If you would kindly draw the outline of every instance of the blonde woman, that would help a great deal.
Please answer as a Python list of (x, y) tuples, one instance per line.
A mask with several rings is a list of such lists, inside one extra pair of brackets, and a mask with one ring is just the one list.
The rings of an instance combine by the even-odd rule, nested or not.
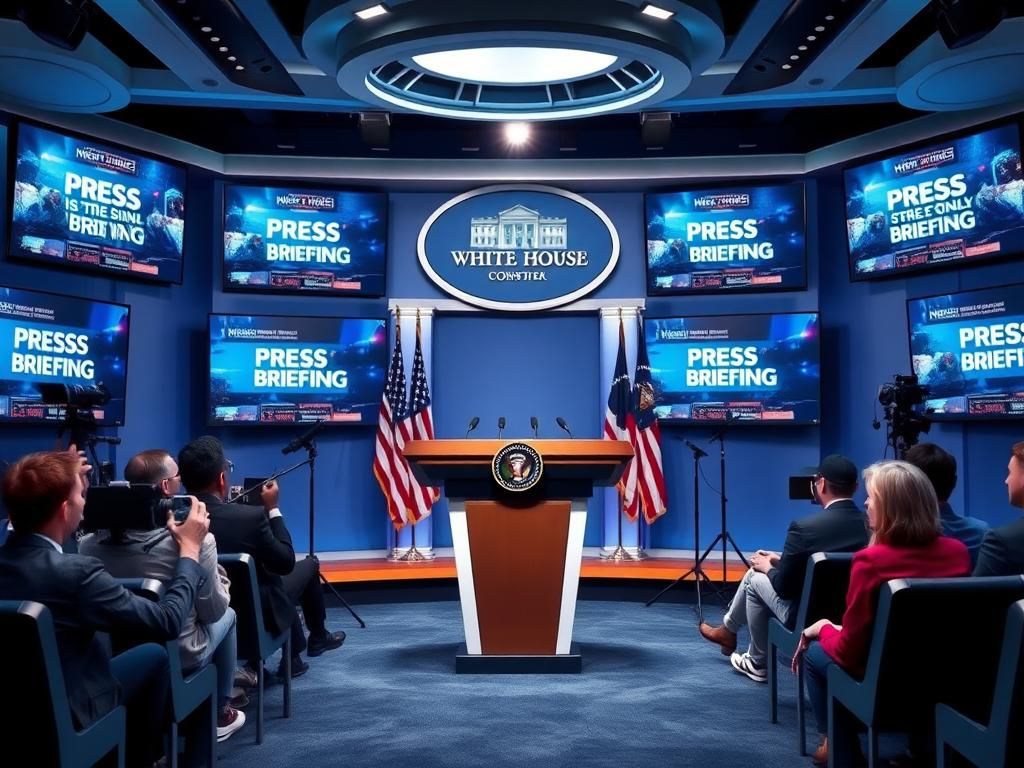
[[(807, 687), (822, 743), (812, 757), (815, 765), (825, 765), (828, 759), (827, 668), (834, 663), (859, 678), (863, 675), (872, 633), (878, 594), (882, 586), (891, 579), (918, 577), (963, 577), (970, 573), (970, 560), (967, 548), (962, 542), (942, 535), (938, 501), (931, 483), (920, 469), (904, 461), (882, 461), (869, 466), (863, 473), (867, 494), (866, 508), (871, 537), (869, 545), (854, 555), (842, 626), (838, 626), (827, 620), (820, 620), (804, 630), (792, 665), (795, 671), (800, 656), (804, 656)], [(851, 745), (831, 745), (836, 749), (858, 749)]]

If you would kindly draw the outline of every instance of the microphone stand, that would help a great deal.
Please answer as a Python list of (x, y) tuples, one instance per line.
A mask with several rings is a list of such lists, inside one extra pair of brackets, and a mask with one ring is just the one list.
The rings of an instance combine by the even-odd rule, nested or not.
[(702, 568), (702, 561), (708, 555), (706, 550), (703, 556), (698, 556), (700, 537), (699, 531), (700, 515), (699, 499), (700, 481), (699, 461), (706, 453), (692, 449), (694, 461), (693, 468), (694, 518), (694, 565), (674, 581), (665, 587), (656, 595), (644, 604), (649, 607), (671, 589), (679, 584), (693, 573), (696, 587), (698, 621), (703, 621), (701, 585), (702, 579), (710, 585), (712, 581)]
[[(308, 506), (309, 528), (309, 545), (308, 556), (319, 562), (316, 556), (314, 535), (315, 527), (315, 502), (314, 498), (315, 482), (315, 464), (318, 453), (315, 441), (311, 439), (302, 444), (307, 453), (307, 458), (267, 478), (257, 485), (243, 490), (230, 499), (227, 503), (233, 503), (248, 493), (259, 488), (265, 483), (288, 474), (303, 466), (309, 466), (309, 495)], [(317, 565), (317, 572), (321, 581), (352, 615), (358, 622), (361, 628), (366, 628), (365, 623), (352, 607), (329, 581)]]

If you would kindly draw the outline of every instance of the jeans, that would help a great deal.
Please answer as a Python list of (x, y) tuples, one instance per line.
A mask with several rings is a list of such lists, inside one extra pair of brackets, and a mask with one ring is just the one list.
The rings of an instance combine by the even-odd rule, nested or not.
[[(828, 732), (828, 669), (837, 663), (824, 650), (819, 642), (816, 640), (811, 642), (804, 654), (805, 682), (813, 713), (816, 721), (818, 734), (824, 737)], [(829, 745), (829, 751), (835, 755), (836, 765), (846, 765), (861, 754), (858, 735), (861, 729), (855, 718), (848, 713), (842, 706), (837, 704), (835, 708), (835, 721), (833, 731), (833, 739)]]
[(792, 603), (779, 597), (776, 593), (767, 575), (756, 571), (751, 568), (745, 574), (724, 618), (725, 627), (735, 633), (743, 626), (748, 626), (750, 639), (747, 653), (756, 667), (765, 667), (767, 658), (767, 643), (769, 622), (773, 614), (785, 624), (788, 620)]
[(133, 647), (111, 659), (111, 671), (121, 687), (121, 702), (125, 705), (127, 716), (126, 766), (149, 766), (162, 755), (162, 732), (166, 724), (166, 704), (168, 696), (169, 676), (167, 653), (164, 644), (147, 643)]
[(236, 615), (232, 608), (228, 607), (222, 617), (212, 624), (205, 625), (209, 640), (198, 666), (185, 672), (193, 672), (211, 663), (216, 664), (218, 687), (218, 704), (221, 709), (230, 702), (234, 681), (234, 676), (237, 664)]

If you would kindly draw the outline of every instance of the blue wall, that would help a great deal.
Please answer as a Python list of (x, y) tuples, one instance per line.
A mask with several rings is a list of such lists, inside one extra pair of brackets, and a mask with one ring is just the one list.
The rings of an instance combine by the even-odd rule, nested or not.
[[(833, 169), (807, 179), (809, 279), (807, 291), (739, 296), (658, 297), (647, 300), (647, 316), (822, 310), (824, 424), (819, 428), (731, 428), (726, 434), (728, 526), (742, 548), (780, 547), (789, 521), (810, 508), (786, 498), (788, 475), (828, 452), (844, 452), (862, 466), (882, 456), (884, 435), (871, 429), (878, 384), (909, 368), (905, 305), (906, 298), (1024, 280), (1024, 261), (885, 281), (849, 283), (841, 174)], [(219, 223), (222, 212), (222, 183), (210, 174), (192, 169), (189, 178), (185, 278), (182, 286), (152, 286), (2, 261), (0, 283), (132, 304), (126, 427), (118, 431), (124, 443), (109, 453), (119, 469), (135, 451), (160, 445), (175, 451), (190, 438), (208, 432), (220, 436), (237, 468), (234, 482), (277, 471), (302, 458), (302, 453), (286, 457), (279, 452), (297, 429), (205, 427), (207, 359), (206, 318), (208, 312), (383, 317), (387, 311), (387, 300), (231, 294), (221, 291)], [(554, 415), (566, 417), (577, 436), (599, 436), (609, 382), (601, 374), (601, 324), (597, 314), (558, 313), (513, 318), (482, 311), (435, 315), (431, 369), (436, 433), (441, 437), (461, 437), (470, 416), (481, 416), (480, 435), (493, 435), (498, 414), (509, 417), (508, 436), (527, 436), (529, 415), (541, 418), (541, 436), (555, 436)], [(382, 549), (387, 545), (384, 503), (371, 471), (375, 425), (328, 430), (320, 437), (316, 493), (318, 551)], [(1009, 444), (1022, 438), (1019, 424), (937, 425), (929, 436), (958, 456), (961, 481), (953, 504), (997, 524), (1014, 518), (1002, 485)], [(446, 299), (421, 272), (414, 243), (424, 219), (451, 194), (402, 192), (390, 195), (387, 297), (399, 301)], [(663, 454), (670, 504), (668, 514), (651, 527), (645, 540), (648, 547), (689, 548), (694, 545), (692, 461), (683, 439), (707, 445), (711, 430), (663, 428)], [(590, 297), (632, 303), (644, 296), (643, 195), (638, 191), (585, 195), (610, 215), (623, 239), (620, 263), (611, 279)], [(719, 529), (719, 458), (717, 442), (702, 463), (705, 479), (701, 489), (701, 545), (706, 545)], [(285, 514), (300, 550), (307, 546), (307, 474), (304, 467), (282, 481)], [(54, 428), (5, 427), (0, 439), (0, 460), (53, 446)], [(586, 543), (591, 546), (606, 544), (601, 522), (605, 499), (599, 494), (590, 504)], [(434, 508), (434, 546), (451, 544), (444, 502)], [(0, 220), (0, 242), (7, 243), (4, 225)], [(0, 141), (6, 145), (6, 129), (0, 125)]]

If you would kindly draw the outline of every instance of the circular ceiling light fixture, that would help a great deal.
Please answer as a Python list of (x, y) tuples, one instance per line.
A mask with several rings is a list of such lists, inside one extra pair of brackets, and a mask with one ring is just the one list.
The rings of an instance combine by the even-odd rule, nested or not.
[(519, 121), (561, 119), (648, 108), (685, 90), (695, 76), (719, 59), (724, 49), (724, 34), (718, 5), (710, 0), (672, 0), (672, 19), (664, 21), (642, 15), (635, 3), (616, 0), (519, 0), (515, 3), (467, 3), (456, 0), (413, 0), (391, 5), (391, 13), (370, 25), (353, 23), (352, 0), (316, 0), (310, 6), (302, 47), (313, 64), (335, 76), (340, 87), (355, 99), (389, 109), (476, 120)]
[(617, 56), (589, 51), (563, 48), (519, 47), (494, 47), (443, 51), (413, 56), (412, 61), (423, 70), (443, 77), (465, 81), (499, 84), (545, 84), (579, 79), (597, 74), (610, 68), (617, 60)]

